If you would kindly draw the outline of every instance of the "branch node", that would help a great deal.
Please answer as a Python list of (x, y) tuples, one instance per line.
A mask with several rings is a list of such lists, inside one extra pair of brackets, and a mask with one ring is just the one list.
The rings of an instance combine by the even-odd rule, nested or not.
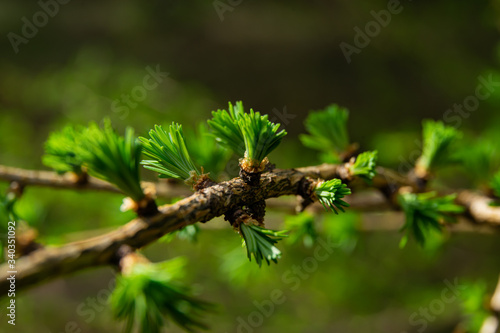
[(297, 212), (301, 212), (303, 211), (310, 205), (314, 202), (313, 198), (314, 188), (314, 182), (310, 179), (308, 177), (304, 177), (299, 183), (297, 193), (299, 196), (299, 201), (297, 206), (296, 209)]
[(201, 190), (212, 186), (217, 184), (217, 183), (210, 179), (208, 172), (207, 174), (203, 174), (198, 177), (193, 185), (193, 189), (196, 191), (200, 191)]

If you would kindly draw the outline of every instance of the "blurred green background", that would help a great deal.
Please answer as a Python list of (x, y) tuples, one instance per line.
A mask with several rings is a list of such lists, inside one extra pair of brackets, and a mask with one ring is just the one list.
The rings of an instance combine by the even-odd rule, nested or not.
[[(49, 8), (55, 14), (15, 48), (11, 45), (12, 33), (22, 37), (24, 25), (43, 9), (39, 2), (0, 2), (0, 30), (3, 37), (0, 52), (0, 164), (40, 170), (44, 143), (49, 133), (68, 123), (83, 124), (109, 117), (119, 130), (132, 125), (141, 136), (156, 124), (179, 122), (189, 127), (207, 119), (212, 111), (238, 100), (284, 125), (289, 134), (271, 159), (281, 168), (318, 164), (317, 154), (301, 146), (296, 136), (304, 131), (303, 122), (309, 110), (320, 109), (333, 102), (350, 109), (350, 135), (366, 149), (379, 149), (381, 164), (401, 169), (417, 149), (422, 118), (442, 119), (450, 108), (474, 94), (482, 79), (498, 78), (500, 1), (401, 1), (402, 12), (391, 15), (391, 21), (348, 63), (339, 45), (343, 42), (354, 45), (355, 27), (362, 29), (374, 18), (371, 11), (387, 10), (387, 1), (190, 1), (72, 1)], [(206, 318), (215, 332), (415, 332), (424, 326), (412, 324), (411, 315), (440, 298), (446, 280), (467, 283), (483, 280), (485, 292), (492, 292), (500, 269), (500, 245), (497, 234), (452, 233), (446, 241), (424, 250), (410, 243), (403, 251), (397, 248), (401, 235), (394, 231), (363, 232), (354, 227), (364, 221), (402, 220), (399, 213), (323, 217), (345, 227), (335, 231), (321, 220), (322, 238), (335, 237), (340, 245), (305, 278), (301, 278), (298, 288), (285, 277), (296, 276), (292, 269), (310, 260), (315, 248), (279, 244), (285, 255), (278, 265), (259, 269), (247, 261), (238, 236), (222, 221), (209, 222), (196, 244), (181, 240), (150, 246), (145, 251), (151, 259), (160, 261), (181, 254), (189, 259), (190, 282), (201, 297), (220, 304), (218, 312)], [(0, 330), (28, 332), (120, 332), (121, 326), (112, 320), (108, 307), (102, 307), (114, 275), (111, 269), (102, 268), (47, 283), (18, 295), (17, 325), (13, 330), (2, 315)], [(103, 233), (128, 221), (134, 216), (118, 211), (122, 197), (112, 194), (28, 188), (18, 208), (22, 216), (39, 231), (42, 243), (57, 244)], [(457, 124), (470, 138), (481, 136), (497, 143), (500, 138), (500, 88)], [(450, 303), (428, 323), (425, 332), (450, 332), (463, 318), (459, 299)], [(286, 299), (257, 327), (242, 328), (240, 319), (247, 321), (277, 288)], [(157, 86), (124, 102), (124, 95), (138, 94), (146, 75), (156, 69), (169, 74), (159, 79)], [(471, 186), (471, 180), (454, 170), (447, 170), (448, 185)], [(267, 221), (280, 226), (285, 214), (271, 212)], [(90, 310), (89, 299), (98, 297), (95, 309)]]

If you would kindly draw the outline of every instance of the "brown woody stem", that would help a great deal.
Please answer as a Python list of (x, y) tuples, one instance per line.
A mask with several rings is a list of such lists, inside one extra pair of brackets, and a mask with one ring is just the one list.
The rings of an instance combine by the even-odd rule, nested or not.
[[(174, 204), (158, 208), (160, 212), (153, 216), (136, 218), (122, 227), (109, 233), (93, 238), (56, 247), (48, 247), (37, 250), (28, 255), (17, 260), (17, 275), (16, 286), (18, 290), (49, 279), (76, 272), (86, 268), (112, 264), (120, 248), (125, 245), (135, 249), (145, 246), (166, 234), (197, 222), (204, 222), (245, 205), (251, 205), (267, 199), (287, 195), (298, 195), (306, 178), (321, 179), (343, 178), (345, 171), (345, 165), (323, 164), (316, 166), (262, 173), (259, 186), (250, 187), (239, 177), (201, 190)], [(457, 202), (467, 208), (472, 219), (500, 226), (500, 209), (488, 206), (489, 200), (478, 194), (472, 194), (466, 191), (460, 194)], [(33, 184), (50, 186), (54, 184), (48, 178), (53, 173), (39, 172), (22, 172), (22, 175), (13, 176), (12, 168), (0, 167), (0, 179), (19, 181), (23, 184)], [(379, 174), (372, 183), (375, 188), (393, 190), (405, 185), (412, 185), (405, 177), (386, 169), (378, 168)], [(0, 292), (5, 295), (9, 286), (6, 273), (8, 269), (4, 264), (0, 269)], [(74, 182), (70, 184), (64, 177), (58, 176), (55, 183), (57, 187), (75, 188)], [(97, 189), (115, 189), (111, 185), (89, 179), (89, 183)], [(480, 210), (477, 205), (482, 205)]]

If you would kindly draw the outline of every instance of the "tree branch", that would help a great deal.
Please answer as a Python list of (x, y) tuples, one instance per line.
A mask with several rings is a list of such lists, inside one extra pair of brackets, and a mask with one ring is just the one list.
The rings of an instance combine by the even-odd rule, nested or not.
[[(29, 170), (0, 165), (0, 180), (11, 182), (16, 182), (24, 186), (28, 185), (33, 186), (51, 187), (63, 189), (84, 190), (95, 190), (112, 192), (117, 193), (121, 193), (121, 191), (113, 185), (109, 183), (93, 177), (88, 177), (86, 181), (82, 183), (78, 181), (77, 176), (71, 173), (66, 173), (62, 175), (51, 171)], [(149, 188), (153, 189), (157, 196), (165, 198), (182, 197), (188, 196), (193, 193), (185, 186), (180, 186), (167, 182), (168, 181), (157, 183), (143, 181), (141, 184), (143, 188)]]
[(457, 197), (457, 203), (465, 207), (468, 213), (476, 222), (481, 223), (488, 223), (494, 225), (500, 226), (500, 208), (490, 205), (493, 201), (493, 199), (481, 194), (469, 190), (461, 191)]
[[(17, 182), (23, 186), (30, 185), (79, 190), (98, 190), (120, 193), (122, 192), (112, 184), (89, 176), (86, 182), (82, 184), (77, 182), (77, 178), (69, 173), (62, 175), (50, 171), (28, 170), (0, 165), (0, 180), (12, 182)], [(474, 221), (480, 223), (485, 223), (495, 226), (500, 224), (500, 208), (491, 206), (493, 199), (485, 195), (468, 190), (460, 190), (457, 199), (457, 204), (464, 206), (469, 217)], [(418, 191), (418, 180), (412, 176), (403, 176), (393, 170), (379, 166), (371, 187), (378, 189), (396, 206), (394, 200), (399, 188), (403, 186), (409, 186)], [(157, 196), (163, 198), (186, 197), (192, 194), (191, 190), (181, 184), (171, 183), (167, 181), (158, 183), (143, 181), (141, 187), (151, 189)], [(331, 179), (337, 177), (346, 181), (348, 177), (345, 167), (341, 165), (322, 164), (318, 166), (309, 167), (300, 169), (309, 174), (311, 178)], [(372, 206), (389, 207), (377, 201), (364, 203), (364, 199), (360, 201), (356, 200), (353, 202), (355, 207)], [(290, 203), (285, 204), (277, 201), (269, 201), (269, 207), (286, 208), (294, 209)]]
[[(202, 190), (172, 205), (168, 205), (160, 208), (160, 213), (150, 218), (137, 218), (116, 230), (98, 237), (57, 247), (43, 248), (17, 260), (17, 270), (16, 285), (19, 290), (44, 280), (70, 273), (89, 267), (113, 264), (118, 250), (122, 245), (128, 245), (134, 248), (140, 248), (156, 240), (166, 234), (200, 221), (205, 222), (224, 213), (232, 208), (261, 201), (269, 198), (300, 194), (302, 182), (308, 177), (325, 179), (340, 178), (346, 181), (350, 181), (344, 165), (321, 164), (323, 165), (287, 170), (277, 170), (263, 174), (259, 187), (250, 187), (238, 177)], [(19, 182), (26, 185), (52, 186), (62, 188), (105, 190), (115, 192), (120, 192), (110, 184), (90, 177), (87, 184), (80, 185), (68, 176), (60, 176), (52, 172), (42, 171), (30, 171), (0, 166), (0, 179)], [(462, 191), (457, 199), (458, 203), (466, 207), (470, 216), (476, 221), (498, 226), (500, 222), (500, 208), (489, 206), (490, 198), (468, 191)], [(373, 180), (373, 185), (385, 194), (389, 193), (396, 194), (399, 187), (411, 185), (411, 181), (388, 169), (379, 168), (379, 175)], [(9, 287), (6, 273), (9, 269), (4, 265), (0, 267), (2, 272), (0, 276), (0, 290), (4, 295)], [(168, 190), (157, 195), (172, 194)], [(157, 186), (152, 183), (144, 183), (145, 186)]]
[[(160, 207), (160, 213), (150, 218), (137, 218), (116, 230), (98, 237), (57, 247), (47, 247), (33, 252), (27, 256), (18, 259), (16, 265), (17, 272), (16, 281), (16, 289), (20, 290), (39, 282), (81, 270), (85, 268), (115, 263), (117, 250), (123, 245), (128, 245), (133, 248), (140, 248), (156, 240), (166, 234), (198, 221), (205, 222), (222, 215), (228, 210), (243, 204), (250, 204), (273, 197), (297, 194), (303, 180), (307, 177), (328, 179), (338, 177), (343, 170), (343, 166), (333, 165), (319, 165), (321, 166), (287, 170), (277, 170), (261, 175), (260, 187), (251, 187), (239, 178), (218, 184), (202, 190), (172, 205)], [(7, 264), (0, 266), (0, 292), (5, 295), (9, 288), (8, 272)]]

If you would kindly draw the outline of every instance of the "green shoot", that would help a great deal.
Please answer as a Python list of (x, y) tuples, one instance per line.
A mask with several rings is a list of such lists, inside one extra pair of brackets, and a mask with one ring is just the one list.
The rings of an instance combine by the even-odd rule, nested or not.
[(349, 204), (341, 199), (346, 196), (351, 194), (351, 190), (346, 186), (348, 185), (342, 183), (340, 179), (334, 179), (327, 181), (318, 183), (314, 191), (315, 195), (326, 210), (330, 209), (337, 214), (338, 214), (337, 208), (338, 209), (345, 213), (344, 207), (349, 207)]
[(451, 144), (461, 137), (462, 133), (451, 126), (447, 126), (441, 121), (427, 120), (423, 122), (423, 147), (421, 157), (417, 160), (415, 168), (418, 176), (422, 176), (426, 175), (438, 166), (442, 165), (450, 161), (450, 148)]
[(406, 222), (401, 230), (405, 230), (406, 234), (399, 245), (404, 248), (408, 239), (408, 234), (411, 233), (419, 245), (424, 245), (426, 241), (426, 236), (432, 229), (441, 232), (442, 228), (442, 222), (453, 222), (454, 218), (451, 214), (463, 213), (463, 207), (456, 205), (454, 202), (456, 195), (450, 195), (442, 197), (436, 197), (436, 192), (430, 192), (421, 194), (409, 193), (405, 193), (400, 195), (398, 199), (400, 205), (405, 213)]
[(259, 112), (254, 112), (251, 108), (250, 113), (244, 113), (239, 121), (239, 125), (243, 134), (245, 145), (245, 159), (250, 169), (251, 168), (259, 167), (263, 160), (278, 146), (285, 135), (287, 134), (285, 130), (278, 131), (281, 124), (275, 124), (269, 121), (267, 115), (261, 116)]
[(137, 202), (144, 198), (144, 194), (140, 182), (140, 174), (139, 167), (141, 152), (141, 145), (134, 135), (133, 129), (127, 128), (124, 137), (119, 136), (113, 129), (109, 120), (105, 120), (103, 129), (99, 128), (95, 123), (90, 125), (88, 129), (84, 131), (78, 153), (91, 175), (114, 184), (127, 195)]
[(355, 161), (353, 165), (349, 168), (351, 176), (357, 176), (367, 181), (371, 181), (376, 174), (377, 151), (369, 151), (361, 154), (357, 156)]
[(309, 248), (313, 246), (318, 236), (314, 222), (314, 216), (307, 212), (302, 212), (296, 215), (290, 215), (285, 217), (285, 223), (286, 227), (289, 232), (289, 237), (286, 241), (290, 244), (297, 244), (301, 239), (305, 247)]
[(203, 168), (205, 172), (210, 172), (211, 177), (215, 180), (222, 174), (231, 155), (231, 151), (223, 147), (214, 140), (205, 123), (199, 123), (197, 132), (191, 131), (187, 131), (186, 135), (187, 137), (186, 144), (194, 160), (196, 160)]
[(258, 112), (254, 112), (251, 108), (250, 113), (244, 113), (242, 102), (238, 102), (234, 108), (229, 103), (229, 112), (225, 110), (219, 110), (213, 113), (213, 119), (208, 121), (212, 129), (217, 141), (234, 152), (239, 156), (244, 158), (243, 167), (249, 171), (260, 168), (263, 161), (280, 143), (283, 138), (287, 133), (283, 130), (279, 131), (280, 124), (275, 124), (269, 121), (267, 115), (262, 115)]
[(201, 174), (191, 159), (184, 140), (184, 136), (181, 125), (172, 122), (167, 133), (161, 126), (156, 125), (154, 130), (149, 131), (150, 139), (139, 137), (144, 147), (144, 154), (155, 160), (145, 160), (141, 162), (145, 168), (159, 173), (162, 178), (175, 178), (187, 181), (191, 181)]
[(286, 231), (276, 231), (263, 228), (258, 226), (241, 223), (240, 226), (240, 231), (244, 241), (247, 251), (247, 255), (250, 261), (251, 261), (252, 254), (260, 268), (263, 260), (265, 260), (269, 266), (271, 261), (277, 263), (277, 259), (281, 258), (281, 251), (273, 245), (286, 236)]
[(234, 107), (230, 102), (229, 105), (229, 112), (225, 110), (219, 110), (212, 112), (213, 118), (212, 120), (208, 120), (208, 122), (218, 143), (232, 151), (239, 156), (243, 156), (245, 153), (245, 145), (243, 135), (238, 122), (241, 117), (244, 113), (243, 103), (239, 100)]
[(192, 332), (199, 328), (204, 329), (208, 327), (198, 319), (201, 313), (210, 309), (211, 304), (197, 299), (188, 294), (188, 289), (173, 281), (181, 278), (184, 262), (178, 258), (157, 264), (147, 263), (136, 263), (131, 272), (118, 277), (116, 287), (111, 296), (110, 300), (112, 312), (115, 318), (119, 320), (126, 320), (125, 332), (139, 331), (145, 333), (160, 333), (168, 321), (172, 321), (187, 331)]
[(81, 134), (83, 131), (83, 127), (75, 127), (71, 125), (66, 125), (61, 131), (53, 132), (51, 133), (44, 146), (45, 150), (45, 154), (42, 159), (43, 163), (47, 166), (53, 169), (59, 173), (73, 172), (77, 174), (82, 174), (82, 166), (83, 162), (81, 158), (78, 154), (79, 141), (81, 140)]
[(347, 124), (349, 113), (347, 109), (338, 106), (338, 105), (333, 104), (321, 111), (316, 111), (310, 112), (305, 122), (305, 126), (310, 135), (301, 135), (300, 139), (305, 146), (317, 150), (324, 152), (328, 154), (333, 154), (336, 158), (340, 160), (340, 155), (348, 151), (350, 143), (347, 128)]

